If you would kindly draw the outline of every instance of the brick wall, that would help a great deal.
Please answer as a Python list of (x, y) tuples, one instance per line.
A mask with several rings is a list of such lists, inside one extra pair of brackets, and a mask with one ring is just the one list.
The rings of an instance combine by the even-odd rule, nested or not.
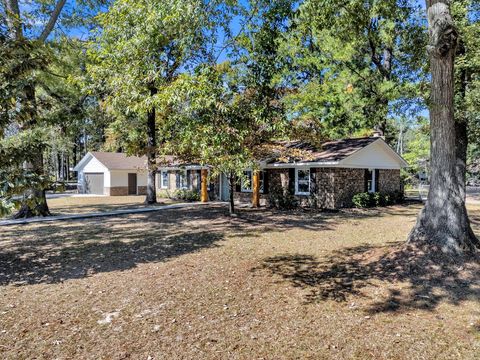
[(273, 206), (273, 200), (275, 196), (280, 196), (280, 194), (284, 194), (288, 192), (289, 180), (289, 169), (268, 169), (268, 190), (266, 195), (262, 195), (265, 197), (265, 204), (268, 206)]
[(147, 186), (138, 186), (137, 189), (137, 194), (140, 195), (146, 195), (147, 191)]
[(316, 207), (320, 208), (324, 208), (331, 209), (335, 208), (335, 198), (334, 194), (335, 188), (334, 189), (335, 181), (335, 169), (331, 168), (316, 168), (310, 170), (315, 172), (315, 197), (317, 202)]
[[(355, 194), (360, 193), (365, 191), (365, 169), (345, 168), (311, 168), (315, 182), (311, 189), (313, 193), (309, 196), (302, 196), (294, 195), (294, 198), (300, 207), (313, 207), (329, 209), (335, 209), (352, 206), (352, 198)], [(261, 194), (262, 204), (270, 205), (271, 195), (275, 193), (288, 193), (289, 189), (289, 169), (268, 169), (268, 194)], [(400, 170), (379, 170), (379, 191), (384, 192), (391, 192), (401, 190)], [(247, 203), (251, 201), (252, 193), (247, 193), (235, 192), (235, 200)]]
[(351, 207), (352, 205), (352, 198), (355, 194), (360, 193), (365, 191), (365, 169), (343, 168), (334, 168), (334, 188), (334, 208)]
[(402, 184), (400, 174), (400, 170), (379, 170), (379, 182), (378, 180), (379, 187), (378, 192), (397, 192), (402, 190)]
[(105, 188), (105, 194), (109, 196), (127, 196), (128, 194), (128, 187), (126, 186), (121, 186), (119, 187), (115, 187)]

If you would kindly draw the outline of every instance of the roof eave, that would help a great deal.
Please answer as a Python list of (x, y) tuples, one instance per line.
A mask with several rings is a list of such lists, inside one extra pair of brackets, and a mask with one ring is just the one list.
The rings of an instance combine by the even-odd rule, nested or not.
[(92, 153), (90, 152), (88, 152), (79, 162), (73, 169), (73, 171), (77, 172), (82, 168), (83, 168), (86, 163), (92, 158), (94, 157)]
[(320, 162), (316, 161), (317, 162), (311, 161), (312, 162), (305, 161), (301, 161), (299, 162), (279, 163), (275, 163), (265, 164), (263, 167), (267, 169), (282, 168), (301, 167), (323, 167), (334, 166), (339, 165), (339, 161)]

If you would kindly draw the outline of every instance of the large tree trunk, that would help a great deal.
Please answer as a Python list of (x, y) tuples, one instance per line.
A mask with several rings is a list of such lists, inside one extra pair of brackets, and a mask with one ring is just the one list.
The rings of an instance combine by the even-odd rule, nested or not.
[(473, 252), (480, 247), (480, 243), (471, 230), (465, 203), (465, 195), (461, 188), (457, 170), (457, 145), (458, 145), (454, 115), (454, 61), (457, 42), (457, 33), (452, 20), (447, 0), (427, 0), (427, 10), (430, 42), (429, 47), (431, 73), (432, 77), (430, 107), (431, 134), (431, 182), (427, 202), (408, 238), (409, 243), (427, 244), (446, 253), (456, 253)]
[[(51, 214), (49, 210), (44, 189), (31, 188), (25, 192), (23, 196), (23, 200), (19, 211), (12, 217), (16, 219), (21, 218), (27, 218), (37, 216), (50, 216)], [(37, 175), (43, 175), (44, 171), (43, 156), (42, 152), (33, 155), (31, 163), (27, 164), (26, 163), (27, 167), (31, 167), (33, 172)]]
[[(33, 188), (28, 190), (27, 190), (23, 197), (23, 202), (18, 212), (14, 216), (14, 218), (21, 218), (37, 216), (50, 216), (51, 214), (49, 210), (44, 189)], [(26, 100), (23, 105), (26, 106), (29, 120), (25, 125), (25, 128), (33, 127), (36, 125), (37, 117), (37, 106), (36, 101), (35, 88), (33, 84), (25, 86), (25, 96)], [(32, 154), (30, 162), (26, 164), (26, 168), (30, 169), (37, 176), (43, 176), (45, 172), (44, 171), (43, 154), (40, 149), (38, 153)]]
[[(47, 203), (44, 189), (28, 189), (23, 198), (24, 200), (19, 211), (14, 217), (48, 216), (50, 214)], [(24, 37), (22, 19), (18, 0), (5, 0), (6, 18), (9, 38), (13, 40), (22, 40)], [(38, 115), (35, 90), (35, 83), (30, 83), (25, 86), (25, 100), (21, 105), (25, 110), (28, 115), (28, 120), (25, 125), (25, 129), (31, 128), (37, 125), (38, 121)], [(59, 0), (51, 14), (41, 34), (37, 40), (43, 44), (53, 30), (56, 23), (67, 0)], [(44, 176), (43, 154), (41, 151), (37, 154), (32, 154), (31, 159), (31, 163), (27, 163), (26, 167), (30, 168), (38, 176)]]
[[(148, 173), (147, 178), (147, 190), (145, 202), (147, 204), (154, 204), (157, 202), (155, 185), (156, 163), (156, 122), (155, 109), (154, 107), (147, 113), (147, 152), (146, 150), (147, 158), (147, 169)], [(157, 92), (156, 88), (152, 88), (150, 91), (153, 97)]]
[[(471, 76), (464, 65), (460, 70), (457, 80), (457, 99), (460, 99), (460, 103), (456, 104), (455, 134), (456, 138), (456, 172), (459, 185), (460, 194), (465, 201), (466, 198), (466, 186), (467, 152), (469, 139), (468, 138), (468, 121), (465, 108), (466, 104), (467, 89), (468, 85), (471, 80)], [(461, 56), (465, 55), (466, 50), (465, 45), (462, 39), (460, 39), (457, 49), (457, 54)], [(476, 237), (469, 223), (469, 232), (471, 237)]]

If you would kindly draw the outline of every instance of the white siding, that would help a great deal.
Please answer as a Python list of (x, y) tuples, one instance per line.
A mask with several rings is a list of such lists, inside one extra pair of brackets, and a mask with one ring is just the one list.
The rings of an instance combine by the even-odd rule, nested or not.
[(129, 171), (119, 170), (113, 170), (112, 169), (111, 174), (109, 181), (110, 184), (109, 187), (124, 187), (128, 186), (128, 175)]
[(82, 170), (83, 172), (92, 173), (102, 173), (109, 170), (103, 165), (103, 164), (94, 157), (92, 157), (85, 165)]
[(84, 174), (87, 173), (104, 173), (104, 187), (108, 187), (110, 185), (108, 185), (110, 181), (110, 173), (108, 169), (99, 161), (94, 157), (91, 157), (89, 161), (78, 171), (78, 184), (82, 186), (83, 186), (84, 178)]
[(340, 162), (341, 167), (363, 168), (378, 169), (400, 169), (402, 165), (395, 153), (387, 145), (382, 142), (378, 141), (362, 149)]
[(145, 172), (138, 172), (137, 175), (137, 186), (146, 186), (147, 184), (147, 173)]
[(118, 187), (122, 186), (124, 187), (128, 186), (128, 173), (137, 173), (137, 186), (146, 186), (147, 182), (147, 175), (145, 171), (141, 171), (136, 169), (134, 170), (112, 170), (108, 177), (109, 177), (108, 182), (111, 185), (105, 185), (111, 187)]

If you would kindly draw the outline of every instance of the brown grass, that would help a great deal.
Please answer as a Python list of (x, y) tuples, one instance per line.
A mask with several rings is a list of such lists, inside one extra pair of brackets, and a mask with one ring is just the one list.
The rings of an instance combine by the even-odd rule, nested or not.
[(66, 197), (50, 199), (47, 200), (48, 206), (53, 215), (90, 213), (95, 212), (106, 212), (114, 210), (134, 209), (152, 206), (161, 206), (161, 205), (173, 203), (174, 201), (170, 199), (158, 199), (158, 204), (154, 205), (148, 205), (144, 204), (145, 196), (95, 196), (81, 197), (75, 196), (73, 197)]
[[(428, 263), (428, 271), (397, 250), (414, 223), (419, 206), (400, 206), (377, 210), (340, 212), (331, 214), (314, 212), (278, 213), (262, 210), (243, 210), (238, 218), (230, 219), (223, 207), (212, 205), (206, 209), (194, 208), (98, 219), (1, 228), (0, 243), (0, 357), (8, 359), (38, 358), (79, 359), (146, 359), (150, 356), (154, 359), (301, 359), (344, 358), (407, 359), (476, 359), (480, 353), (480, 273), (477, 263), (441, 267)], [(471, 208), (475, 229), (480, 230), (480, 208)]]

